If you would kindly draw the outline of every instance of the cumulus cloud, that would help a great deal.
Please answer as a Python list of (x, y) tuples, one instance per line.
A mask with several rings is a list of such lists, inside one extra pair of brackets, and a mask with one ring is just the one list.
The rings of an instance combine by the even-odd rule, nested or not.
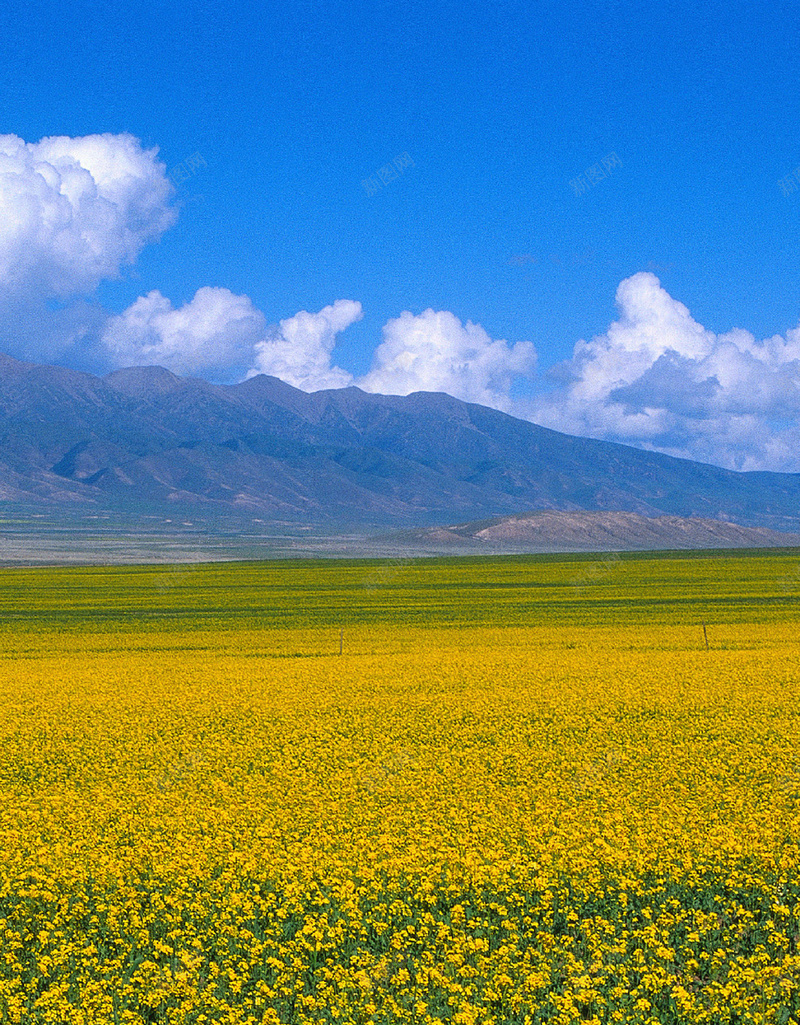
[(275, 376), (292, 385), (306, 391), (345, 387), (353, 383), (350, 373), (331, 364), (331, 356), (338, 334), (363, 317), (361, 303), (349, 300), (338, 300), (315, 314), (303, 310), (280, 322), (256, 347), (255, 363), (247, 376), (262, 373)]
[(515, 377), (533, 374), (537, 355), (532, 344), (524, 340), (513, 345), (503, 340), (493, 340), (481, 326), (468, 321), (465, 326), (452, 312), (428, 310), (416, 316), (406, 311), (383, 326), (383, 340), (376, 350), (370, 371), (356, 383), (367, 391), (404, 395), (416, 391), (443, 391), (455, 397), (505, 410), (512, 410), (511, 390)]
[(103, 279), (118, 277), (122, 268), (132, 264), (146, 243), (160, 236), (174, 221), (176, 214), (168, 204), (173, 191), (155, 149), (145, 150), (134, 136), (105, 134), (78, 138), (52, 137), (30, 144), (13, 135), (0, 136), (0, 284), (6, 293), (64, 298), (91, 293)]
[(146, 365), (163, 366), (177, 374), (203, 376), (219, 383), (241, 379), (250, 365), (256, 345), (263, 337), (266, 329), (265, 318), (246, 296), (234, 294), (225, 288), (205, 287), (199, 289), (191, 301), (176, 309), (157, 289), (140, 298), (121, 314), (109, 319), (102, 336), (102, 342), (116, 367)]
[(13, 135), (0, 135), (0, 348), (20, 357), (43, 361), (59, 359), (101, 369), (103, 356), (97, 340), (106, 314), (91, 298), (101, 280), (117, 278), (136, 260), (143, 247), (160, 236), (173, 222), (177, 214), (170, 203), (174, 190), (154, 149), (145, 149), (134, 136), (105, 134), (77, 138), (51, 137), (31, 144)]
[(652, 273), (641, 272), (621, 282), (615, 296), (621, 315), (604, 334), (576, 344), (572, 358), (554, 369), (551, 376), (563, 386), (538, 400), (530, 419), (566, 432), (620, 441), (739, 469), (800, 470), (800, 328), (760, 342), (741, 328), (717, 335), (695, 321), (686, 306), (671, 297)]
[(92, 297), (101, 281), (117, 278), (174, 222), (173, 189), (157, 153), (129, 134), (101, 134), (75, 138), (59, 136), (28, 143), (14, 135), (0, 135), (0, 350), (39, 361), (58, 360), (91, 369), (158, 363), (180, 374), (195, 374), (223, 383), (266, 372), (307, 391), (357, 384), (365, 390), (402, 395), (418, 390), (439, 391), (497, 408), (569, 433), (605, 438), (740, 469), (800, 470), (800, 327), (762, 341), (741, 328), (717, 335), (694, 320), (686, 306), (670, 296), (653, 273), (641, 272), (621, 282), (616, 293), (619, 315), (603, 334), (577, 343), (570, 359), (549, 370), (547, 391), (523, 400), (543, 384), (535, 378), (536, 355), (532, 343), (492, 339), (481, 326), (444, 311), (404, 312), (386, 323), (369, 372), (357, 380), (333, 361), (337, 335), (362, 318), (361, 303), (340, 299), (316, 313), (303, 310), (270, 328), (248, 297), (220, 288), (204, 287), (178, 309), (159, 291), (148, 292), (119, 315), (108, 315)]

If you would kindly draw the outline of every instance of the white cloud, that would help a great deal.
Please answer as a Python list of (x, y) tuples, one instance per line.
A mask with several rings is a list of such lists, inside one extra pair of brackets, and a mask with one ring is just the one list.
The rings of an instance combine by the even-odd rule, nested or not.
[(331, 356), (337, 335), (363, 316), (361, 303), (349, 300), (338, 300), (317, 313), (301, 311), (290, 318), (281, 321), (256, 347), (256, 358), (248, 376), (262, 373), (275, 376), (292, 385), (307, 391), (345, 387), (353, 382), (349, 373), (331, 364)]
[(203, 376), (215, 381), (241, 380), (252, 361), (255, 347), (264, 336), (265, 319), (246, 295), (235, 295), (225, 288), (205, 287), (199, 289), (192, 300), (177, 309), (157, 290), (139, 299), (120, 315), (110, 318), (103, 333), (102, 341), (116, 366), (160, 365), (178, 374)]
[(539, 399), (530, 418), (537, 422), (567, 432), (635, 444), (689, 458), (699, 459), (738, 469), (800, 470), (800, 328), (761, 342), (740, 328), (718, 336), (695, 322), (684, 305), (671, 297), (652, 273), (640, 272), (620, 283), (616, 297), (621, 316), (603, 335), (576, 344), (572, 358), (554, 369), (552, 375), (563, 387)]
[(117, 278), (174, 222), (173, 189), (155, 149), (146, 149), (130, 134), (102, 134), (78, 138), (52, 137), (30, 144), (13, 135), (0, 135), (0, 348), (23, 358), (64, 361), (94, 369), (156, 362), (178, 373), (230, 382), (263, 371), (307, 391), (357, 384), (366, 390), (394, 394), (434, 390), (503, 410), (569, 433), (605, 438), (737, 468), (800, 471), (800, 327), (762, 341), (740, 328), (718, 335), (696, 322), (684, 305), (671, 297), (652, 273), (638, 273), (620, 283), (616, 297), (620, 315), (603, 334), (577, 344), (570, 359), (549, 371), (551, 389), (535, 398), (517, 399), (518, 386), (531, 393), (537, 359), (532, 343), (495, 340), (478, 324), (461, 322), (451, 311), (404, 312), (386, 323), (369, 372), (358, 380), (332, 361), (337, 335), (362, 317), (361, 303), (340, 299), (316, 313), (301, 311), (270, 329), (249, 298), (223, 288), (201, 287), (192, 300), (177, 309), (158, 290), (141, 297), (122, 313), (111, 317), (91, 298), (101, 281)]
[(98, 336), (107, 315), (90, 297), (102, 280), (116, 278), (136, 260), (143, 246), (159, 237), (174, 222), (176, 213), (169, 203), (174, 190), (154, 149), (145, 149), (134, 136), (103, 134), (79, 138), (53, 137), (29, 144), (15, 135), (0, 135), (0, 349), (33, 361), (59, 360), (102, 371), (105, 359), (98, 347)]
[(512, 410), (510, 392), (515, 377), (531, 375), (537, 358), (531, 342), (521, 341), (512, 346), (502, 340), (493, 340), (481, 326), (468, 321), (465, 326), (452, 312), (428, 310), (417, 316), (407, 311), (384, 325), (382, 342), (375, 352), (371, 370), (356, 383), (367, 391), (404, 395), (416, 391), (441, 391), (458, 398), (504, 410)]
[(30, 144), (13, 135), (0, 136), (0, 285), (5, 293), (37, 299), (90, 294), (103, 279), (118, 277), (123, 267), (133, 264), (145, 243), (156, 238), (173, 223), (176, 215), (169, 202), (173, 189), (165, 175), (165, 166), (157, 161), (157, 149), (145, 150), (134, 136), (105, 134), (78, 138), (52, 137)]

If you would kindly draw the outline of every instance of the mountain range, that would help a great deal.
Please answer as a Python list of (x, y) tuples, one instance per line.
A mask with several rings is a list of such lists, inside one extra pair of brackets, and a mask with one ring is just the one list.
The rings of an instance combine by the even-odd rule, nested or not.
[(617, 444), (562, 434), (494, 410), (434, 392), (389, 397), (352, 388), (306, 393), (262, 374), (235, 385), (214, 385), (200, 379), (179, 377), (159, 367), (126, 368), (101, 377), (53, 366), (40, 366), (0, 355), (0, 502), (46, 508), (137, 510), (191, 510), (196, 516), (222, 514), (290, 523), (417, 528), (526, 513), (536, 510), (629, 512), (645, 517), (696, 517), (782, 531), (800, 530), (800, 474), (734, 471)]

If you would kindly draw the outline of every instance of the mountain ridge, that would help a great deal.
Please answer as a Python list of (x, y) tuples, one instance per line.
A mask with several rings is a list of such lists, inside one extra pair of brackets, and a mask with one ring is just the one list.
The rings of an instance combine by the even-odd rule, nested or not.
[(384, 396), (351, 388), (305, 393), (275, 378), (260, 375), (235, 385), (215, 385), (198, 378), (180, 377), (158, 367), (126, 368), (101, 377), (62, 368), (25, 363), (0, 355), (0, 499), (7, 502), (97, 508), (185, 508), (214, 515), (215, 511), (309, 523), (351, 523), (393, 526), (429, 526), (540, 511), (624, 511), (647, 517), (668, 516), (699, 517), (779, 530), (800, 530), (800, 474), (742, 473), (609, 442), (570, 436), (440, 393), (417, 392), (407, 396)]

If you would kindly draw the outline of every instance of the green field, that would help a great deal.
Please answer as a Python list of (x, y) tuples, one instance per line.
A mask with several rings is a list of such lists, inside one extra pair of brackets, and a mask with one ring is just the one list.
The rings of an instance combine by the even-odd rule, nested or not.
[(800, 549), (721, 553), (712, 552), (440, 558), (405, 560), (297, 560), (164, 566), (134, 566), (0, 570), (0, 623), (25, 630), (46, 626), (74, 630), (110, 630), (179, 628), (188, 630), (293, 627), (378, 623), (524, 625), (544, 624), (611, 625), (626, 623), (768, 622), (775, 618), (793, 620), (800, 612)]

